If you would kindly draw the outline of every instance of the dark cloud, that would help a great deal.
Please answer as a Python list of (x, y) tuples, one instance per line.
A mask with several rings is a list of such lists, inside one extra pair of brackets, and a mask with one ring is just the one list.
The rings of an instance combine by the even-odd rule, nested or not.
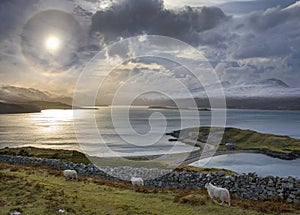
[(271, 8), (261, 13), (257, 12), (252, 14), (244, 19), (245, 26), (242, 29), (244, 33), (242, 35), (239, 40), (239, 45), (235, 51), (234, 56), (237, 58), (241, 59), (257, 57), (288, 57), (299, 54), (300, 41), (298, 38), (300, 34), (300, 25), (299, 21), (300, 15), (300, 4), (298, 3), (283, 9), (277, 8)]
[(284, 8), (296, 2), (298, 0), (255, 0), (253, 1), (237, 1), (229, 2), (219, 5), (219, 6), (225, 13), (236, 14), (243, 14), (258, 11), (264, 11), (268, 9), (269, 8), (277, 7), (282, 8)]
[(256, 36), (258, 35), (254, 36), (252, 40), (250, 39), (246, 39), (250, 37), (241, 38), (241, 42), (239, 46), (235, 51), (233, 55), (235, 58), (242, 59), (260, 57), (274, 57), (285, 56), (289, 55), (290, 51), (290, 48), (289, 43), (287, 40), (283, 40), (284, 35), (272, 34), (274, 35), (269, 35), (269, 40), (265, 37), (266, 35), (260, 36), (262, 35)]
[[(199, 48), (204, 51), (209, 60), (214, 61), (219, 75), (222, 80), (226, 80), (232, 83), (242, 83), (250, 80), (257, 81), (262, 79), (275, 78), (285, 81), (291, 86), (295, 87), (299, 86), (300, 78), (299, 74), (300, 68), (300, 41), (299, 37), (300, 33), (300, 3), (299, 2), (285, 8), (275, 7), (242, 16), (234, 17), (230, 21), (204, 32), (200, 32), (201, 44)], [(238, 62), (238, 66), (234, 66), (225, 62)]]
[(38, 1), (38, 0), (19, 1), (17, 0), (1, 0), (0, 3), (0, 18), (1, 22), (0, 29), (0, 41), (12, 32), (16, 32), (19, 26), (20, 25), (24, 24), (25, 21), (27, 17), (32, 11), (32, 10), (36, 5)]
[[(198, 8), (186, 7), (174, 10), (166, 9), (162, 1), (158, 0), (118, 0), (108, 8), (93, 13), (100, 8), (99, 4), (110, 5), (108, 0), (67, 0), (63, 1), (41, 0), (0, 0), (0, 59), (0, 75), (1, 83), (11, 82), (18, 85), (48, 88), (52, 80), (51, 90), (62, 89), (71, 80), (75, 83), (80, 69), (99, 51), (101, 46), (119, 39), (142, 34), (153, 34), (169, 36), (189, 43), (200, 49), (216, 68), (221, 80), (233, 83), (241, 83), (271, 78), (277, 78), (284, 81), (291, 86), (300, 86), (300, 38), (300, 8), (299, 3), (289, 6), (296, 0), (258, 0), (229, 3), (219, 7), (206, 7)], [(44, 48), (48, 29), (50, 34), (56, 32), (55, 36), (64, 35), (62, 54), (55, 56), (49, 56)], [(37, 76), (31, 69), (34, 63), (43, 69), (51, 67), (57, 70), (74, 69), (77, 73), (62, 73), (60, 77), (52, 76)], [(55, 5), (70, 15), (45, 16), (43, 21), (37, 14), (50, 8), (56, 8)], [(185, 72), (170, 66), (169, 70), (175, 73), (176, 78), (183, 78), (192, 86), (193, 77), (187, 77)], [(109, 54), (113, 56), (116, 51), (123, 53), (129, 51), (129, 46), (117, 47), (124, 50), (111, 50)], [(91, 24), (92, 35), (98, 35), (99, 38), (82, 36), (79, 33), (88, 33)], [(239, 16), (229, 17), (222, 12), (239, 13)], [(72, 5), (65, 10), (61, 6), (67, 3)], [(75, 20), (79, 22), (80, 26), (73, 22), (70, 16), (74, 16)], [(139, 62), (143, 64), (150, 64), (155, 62)], [(136, 74), (137, 70), (132, 68), (133, 74)], [(62, 21), (56, 21), (60, 16)], [(28, 58), (32, 64), (28, 65)], [(126, 75), (129, 71), (125, 72), (121, 75)], [(27, 61), (24, 62), (24, 54)], [(145, 69), (140, 69), (143, 73)]]
[(253, 29), (260, 31), (265, 31), (269, 29), (277, 26), (284, 23), (297, 19), (299, 20), (300, 16), (300, 8), (299, 3), (297, 3), (292, 6), (283, 9), (279, 7), (270, 8), (265, 11), (262, 13), (259, 12), (255, 13), (250, 17), (249, 21), (250, 27), (251, 25)]
[(214, 27), (221, 22), (229, 18), (223, 13), (221, 9), (214, 7), (208, 7), (196, 8), (186, 7), (180, 10), (171, 10), (165, 9), (162, 1), (158, 0), (149, 0), (145, 1), (137, 0), (124, 0), (114, 4), (109, 8), (103, 11), (99, 11), (95, 13), (92, 19), (92, 30), (99, 33), (103, 38), (105, 42), (116, 39), (120, 37), (129, 37), (145, 33), (146, 34), (162, 35), (176, 38), (192, 44), (198, 44), (199, 38), (199, 33)]

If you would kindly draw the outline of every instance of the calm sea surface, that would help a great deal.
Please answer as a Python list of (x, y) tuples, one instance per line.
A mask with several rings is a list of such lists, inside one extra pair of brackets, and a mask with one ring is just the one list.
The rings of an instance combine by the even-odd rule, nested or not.
[(239, 173), (243, 173), (256, 172), (259, 176), (264, 177), (264, 176), (273, 175), (281, 177), (291, 176), (295, 177), (300, 178), (300, 159), (292, 160), (283, 160), (275, 158), (270, 157), (262, 154), (246, 153), (237, 153), (239, 154), (222, 155), (200, 160), (189, 165), (200, 167), (204, 167), (211, 168), (209, 167), (220, 168), (224, 168), (232, 170)]
[[(126, 155), (162, 154), (189, 151), (193, 148), (179, 142), (174, 143), (167, 141), (169, 137), (161, 134), (185, 127), (191, 127), (210, 124), (211, 116), (209, 111), (199, 111), (200, 122), (195, 120), (192, 111), (186, 110), (182, 118), (178, 110), (164, 109), (158, 109), (136, 108), (130, 110), (129, 119), (130, 126), (128, 126), (128, 115), (119, 114), (117, 110), (114, 114), (117, 123), (112, 121), (111, 114), (111, 109), (106, 106), (97, 110), (76, 110), (75, 119), (72, 110), (45, 110), (40, 113), (16, 114), (8, 114), (0, 115), (0, 147), (33, 146), (37, 147), (82, 150), (90, 154), (95, 155), (100, 152), (104, 154), (109, 151), (120, 153)], [(226, 126), (255, 130), (260, 132), (285, 135), (300, 139), (300, 111), (272, 111), (250, 110), (228, 110), (227, 115)], [(151, 131), (151, 136), (143, 136), (150, 131)], [(134, 130), (134, 132), (129, 128), (131, 125)], [(118, 126), (118, 132), (114, 129)], [(160, 112), (160, 114), (153, 114), (156, 112)], [(79, 139), (75, 138), (77, 133)], [(74, 120), (76, 123), (76, 128), (74, 125)], [(92, 120), (95, 124), (91, 123)], [(250, 160), (254, 159), (249, 157)]]

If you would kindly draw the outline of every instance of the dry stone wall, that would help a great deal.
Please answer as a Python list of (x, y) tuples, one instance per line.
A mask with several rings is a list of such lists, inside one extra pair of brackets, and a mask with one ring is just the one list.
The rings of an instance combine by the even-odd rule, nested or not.
[[(260, 200), (265, 200), (275, 198), (281, 198), (290, 203), (295, 203), (300, 204), (300, 178), (286, 177), (284, 178), (271, 176), (265, 177), (260, 177), (255, 173), (232, 175), (225, 175), (224, 171), (209, 173), (203, 173), (183, 171), (179, 172), (155, 168), (151, 169), (145, 168), (135, 168), (126, 166), (98, 168), (98, 167), (92, 164), (85, 165), (81, 163), (63, 162), (57, 159), (52, 159), (38, 158), (19, 156), (0, 155), (0, 162), (15, 164), (39, 166), (43, 166), (56, 169), (74, 169), (82, 176), (94, 176), (111, 180), (129, 180), (133, 176), (145, 178), (150, 174), (153, 179), (144, 181), (144, 185), (159, 188), (171, 188), (169, 187), (184, 189), (203, 189), (206, 183), (210, 182), (217, 186), (224, 187), (228, 189), (232, 195), (245, 199)], [(155, 178), (155, 176), (160, 176), (162, 177)]]

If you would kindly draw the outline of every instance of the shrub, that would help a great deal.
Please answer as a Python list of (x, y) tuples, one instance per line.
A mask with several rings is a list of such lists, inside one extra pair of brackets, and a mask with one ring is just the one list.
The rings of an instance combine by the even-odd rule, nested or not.
[(26, 150), (22, 149), (21, 149), (18, 154), (20, 156), (29, 156), (29, 154)]

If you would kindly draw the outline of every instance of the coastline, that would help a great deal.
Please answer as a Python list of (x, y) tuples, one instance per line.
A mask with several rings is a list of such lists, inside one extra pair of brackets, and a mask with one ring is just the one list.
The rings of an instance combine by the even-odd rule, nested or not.
[[(207, 138), (211, 132), (213, 136), (215, 131), (217, 133), (219, 128), (199, 127), (201, 128), (188, 128), (184, 129), (166, 133), (166, 135), (172, 136), (172, 139), (169, 139), (169, 141), (181, 141), (181, 142), (195, 147), (199, 147), (199, 150), (195, 152), (185, 160), (181, 161), (185, 164), (189, 164), (199, 160), (200, 156), (203, 158), (214, 156), (229, 154), (244, 153), (257, 153), (267, 155), (267, 156), (284, 160), (292, 160), (300, 158), (300, 140), (285, 136), (261, 133), (254, 131), (228, 127), (224, 128), (224, 134), (221, 141), (220, 145), (206, 144)], [(226, 149), (225, 144), (227, 140), (236, 142), (235, 149)], [(201, 151), (205, 146), (207, 155)], [(254, 140), (253, 135), (255, 138)]]
[[(160, 154), (156, 154), (136, 156), (127, 156), (120, 160), (125, 160), (129, 162), (135, 163), (139, 162), (144, 163), (157, 159), (159, 163), (159, 157), (166, 157), (171, 162), (168, 164), (161, 161), (161, 166), (172, 165), (188, 165), (195, 162), (200, 160), (200, 156), (202, 160), (209, 157), (217, 157), (215, 156), (234, 154), (244, 153), (263, 154), (273, 158), (284, 160), (291, 160), (300, 159), (299, 153), (292, 153), (288, 154), (272, 152), (272, 151), (250, 149), (250, 150), (245, 149), (235, 150), (216, 150), (211, 156), (211, 152), (209, 151), (205, 154), (200, 149), (192, 152), (187, 156), (185, 155), (188, 153), (177, 153), (168, 155)], [(105, 163), (109, 163), (113, 160), (119, 159), (119, 157), (108, 157), (104, 158), (92, 157), (94, 156), (88, 158), (85, 154), (81, 152), (76, 150), (62, 149), (57, 149), (39, 148), (28, 146), (30, 147), (10, 147), (0, 148), (0, 155), (5, 155), (24, 156), (46, 158), (50, 158), (74, 161), (75, 162), (81, 162), (86, 164), (91, 163), (90, 158), (93, 160), (97, 159), (101, 159)], [(111, 164), (117, 166), (120, 161)], [(181, 159), (180, 156), (186, 156), (186, 159)], [(180, 141), (182, 142), (188, 144), (184, 141)]]
[[(275, 158), (283, 160), (291, 160), (300, 159), (299, 156), (295, 158), (295, 157), (284, 154), (257, 150), (221, 150), (215, 152), (212, 157), (216, 157), (217, 156), (235, 154), (244, 153), (263, 154), (273, 158)], [(179, 160), (175, 163), (178, 164), (188, 165), (197, 161), (199, 161), (199, 157), (201, 156), (201, 151), (199, 154), (191, 156), (184, 160)], [(202, 159), (204, 159), (209, 157), (211, 156), (207, 156), (203, 155)]]

